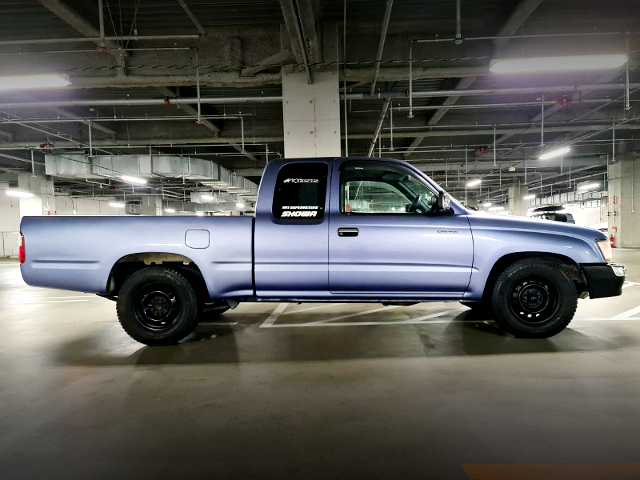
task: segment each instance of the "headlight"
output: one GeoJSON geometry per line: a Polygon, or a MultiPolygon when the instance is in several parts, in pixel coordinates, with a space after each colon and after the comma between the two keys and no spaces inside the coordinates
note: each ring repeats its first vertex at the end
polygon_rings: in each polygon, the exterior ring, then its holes
{"type": "Polygon", "coordinates": [[[611,245],[609,240],[607,239],[603,239],[601,240],[597,240],[596,242],[606,262],[611,262],[613,258],[611,245]]]}

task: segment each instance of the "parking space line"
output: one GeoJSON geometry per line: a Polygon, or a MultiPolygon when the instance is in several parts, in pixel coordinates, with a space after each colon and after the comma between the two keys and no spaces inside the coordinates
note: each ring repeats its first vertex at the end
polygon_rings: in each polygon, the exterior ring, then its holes
{"type": "Polygon", "coordinates": [[[272,327],[275,322],[285,309],[288,305],[288,303],[280,303],[269,316],[260,326],[260,328],[265,328],[272,327]]]}
{"type": "Polygon", "coordinates": [[[386,306],[379,308],[374,309],[340,316],[318,321],[314,322],[308,322],[311,324],[323,324],[345,319],[379,312],[401,307],[404,305],[395,305],[391,306],[386,306]]]}
{"type": "Polygon", "coordinates": [[[640,306],[634,308],[627,311],[621,313],[611,318],[613,320],[628,319],[639,313],[640,313],[640,306]]]}
{"type": "Polygon", "coordinates": [[[622,287],[623,289],[631,286],[638,285],[638,284],[639,283],[635,282],[628,281],[624,283],[622,287]]]}
{"type": "Polygon", "coordinates": [[[12,304],[25,304],[23,305],[32,304],[38,304],[59,303],[73,303],[84,302],[88,302],[91,300],[87,299],[81,300],[80,298],[75,300],[13,300],[9,302],[12,304]]]}
{"type": "Polygon", "coordinates": [[[444,311],[423,316],[399,322],[399,323],[403,324],[412,323],[423,323],[431,319],[436,318],[453,313],[469,309],[465,307],[444,311]]]}
{"type": "Polygon", "coordinates": [[[283,315],[288,315],[300,313],[322,309],[332,307],[346,305],[343,303],[330,303],[317,306],[302,309],[283,313],[283,315]]]}

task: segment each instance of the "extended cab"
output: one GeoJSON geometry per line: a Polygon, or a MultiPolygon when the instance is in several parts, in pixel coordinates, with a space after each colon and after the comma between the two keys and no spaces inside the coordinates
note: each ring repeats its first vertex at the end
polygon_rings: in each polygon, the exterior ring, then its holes
{"type": "Polygon", "coordinates": [[[176,343],[192,332],[205,311],[215,315],[243,301],[358,302],[406,303],[452,299],[489,312],[501,328],[517,336],[549,337],[563,330],[573,318],[578,298],[595,298],[620,295],[625,276],[625,266],[611,263],[611,250],[606,236],[597,230],[561,223],[469,211],[449,196],[424,173],[407,163],[387,159],[318,158],[274,161],[267,165],[260,185],[255,217],[130,216],[122,217],[25,217],[22,221],[21,269],[24,280],[31,285],[94,293],[115,300],[120,323],[131,337],[150,346],[176,343]]]}

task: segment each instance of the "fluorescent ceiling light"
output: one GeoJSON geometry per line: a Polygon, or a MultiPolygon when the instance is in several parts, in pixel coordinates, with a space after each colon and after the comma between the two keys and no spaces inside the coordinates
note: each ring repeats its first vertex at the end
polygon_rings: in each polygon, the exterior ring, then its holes
{"type": "Polygon", "coordinates": [[[534,194],[529,194],[525,196],[524,195],[523,200],[528,200],[533,199],[537,196],[534,194]]]}
{"type": "Polygon", "coordinates": [[[481,179],[476,179],[467,183],[467,186],[470,187],[476,186],[481,184],[481,179]]]}
{"type": "Polygon", "coordinates": [[[168,213],[175,213],[175,209],[169,208],[165,208],[165,212],[168,213]]]}
{"type": "Polygon", "coordinates": [[[214,197],[210,195],[206,194],[202,194],[201,197],[202,200],[209,201],[213,201],[214,199],[214,197]]]}
{"type": "Polygon", "coordinates": [[[565,154],[570,152],[572,148],[568,147],[561,147],[553,150],[551,150],[539,156],[540,161],[541,160],[545,160],[557,157],[565,154]]]}
{"type": "Polygon", "coordinates": [[[486,207],[491,207],[492,205],[492,203],[490,202],[487,202],[483,203],[483,206],[486,207]]]}
{"type": "Polygon", "coordinates": [[[204,212],[202,211],[197,211],[195,212],[196,216],[204,216],[204,212]]]}
{"type": "Polygon", "coordinates": [[[125,182],[134,184],[143,185],[147,184],[147,180],[142,178],[135,177],[126,175],[121,175],[121,180],[125,182]]]}
{"type": "Polygon", "coordinates": [[[114,208],[124,208],[125,206],[125,204],[124,203],[116,202],[110,202],[109,205],[110,206],[114,208]]]}
{"type": "Polygon", "coordinates": [[[627,56],[624,54],[612,54],[608,55],[586,55],[543,57],[520,58],[514,59],[497,59],[492,61],[490,67],[490,71],[494,73],[504,74],[515,73],[528,73],[549,72],[570,71],[591,70],[619,68],[627,62],[627,56]]]}
{"type": "Polygon", "coordinates": [[[71,84],[68,76],[59,74],[44,74],[42,75],[35,75],[13,76],[0,77],[0,91],[11,90],[37,89],[42,88],[54,88],[67,86],[71,84]]]}
{"type": "Polygon", "coordinates": [[[237,202],[236,205],[236,207],[240,208],[244,208],[245,206],[245,204],[241,202],[237,202]]]}
{"type": "Polygon", "coordinates": [[[589,183],[591,184],[586,184],[579,186],[579,189],[582,190],[587,190],[599,187],[600,184],[598,183],[589,183]]]}
{"type": "Polygon", "coordinates": [[[21,197],[27,198],[34,197],[34,194],[29,192],[18,190],[8,190],[7,189],[6,194],[10,196],[21,197]]]}
{"type": "Polygon", "coordinates": [[[504,209],[504,207],[498,206],[494,207],[489,208],[489,211],[503,211],[504,209]]]}

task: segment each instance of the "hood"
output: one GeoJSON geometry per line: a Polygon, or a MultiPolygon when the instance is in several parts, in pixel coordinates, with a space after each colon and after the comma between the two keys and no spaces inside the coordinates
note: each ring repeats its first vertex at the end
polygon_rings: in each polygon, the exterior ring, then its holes
{"type": "Polygon", "coordinates": [[[557,222],[548,220],[536,219],[521,216],[503,215],[467,210],[467,214],[472,228],[484,227],[487,228],[530,231],[543,232],[547,232],[553,234],[562,234],[595,240],[608,238],[603,233],[595,229],[562,222],[557,222]]]}

